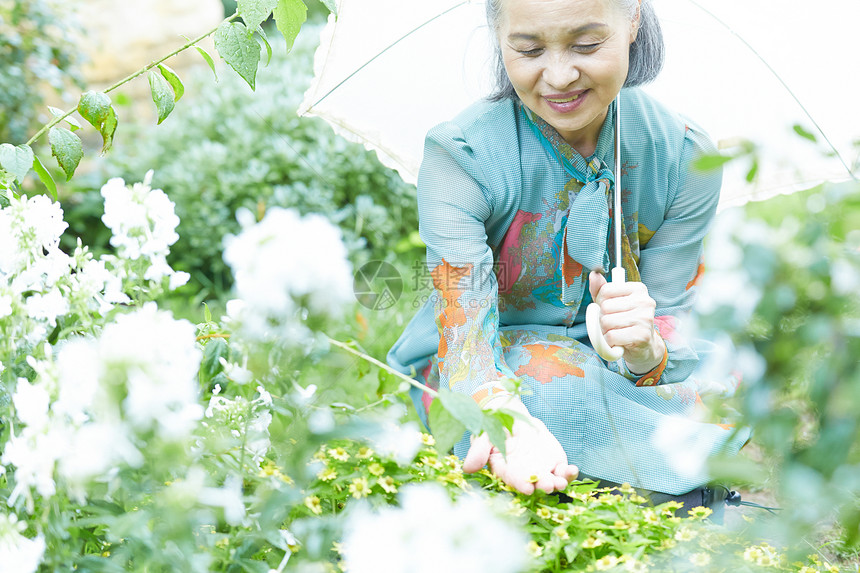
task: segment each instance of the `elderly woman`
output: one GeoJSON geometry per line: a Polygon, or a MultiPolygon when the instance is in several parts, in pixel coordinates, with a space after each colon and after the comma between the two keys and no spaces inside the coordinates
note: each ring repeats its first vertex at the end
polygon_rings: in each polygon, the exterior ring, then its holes
{"type": "MultiPolygon", "coordinates": [[[[662,65],[663,37],[649,0],[509,0],[487,0],[488,20],[497,37],[498,83],[496,94],[428,132],[418,183],[420,234],[427,246],[427,263],[435,288],[434,296],[415,316],[388,355],[389,363],[405,372],[417,372],[422,383],[470,395],[484,407],[507,407],[521,412],[506,443],[504,458],[485,436],[465,438],[454,447],[469,472],[487,465],[505,482],[523,492],[563,490],[577,474],[683,498],[690,507],[709,502],[701,496],[708,479],[702,461],[719,452],[736,452],[748,436],[724,426],[700,421],[700,356],[678,333],[679,319],[690,310],[702,269],[702,242],[717,207],[721,174],[695,172],[690,162],[716,149],[699,128],[634,87],[654,79],[662,65]],[[584,309],[592,300],[602,308],[601,326],[608,344],[624,349],[619,362],[605,363],[588,344],[584,309]],[[621,101],[622,212],[611,213],[616,97],[621,101]],[[601,273],[617,263],[610,259],[611,220],[622,217],[622,262],[628,282],[608,282],[601,273]],[[504,378],[521,379],[521,394],[512,396],[504,378]]],[[[413,396],[425,423],[430,401],[418,391],[413,396]]]]}

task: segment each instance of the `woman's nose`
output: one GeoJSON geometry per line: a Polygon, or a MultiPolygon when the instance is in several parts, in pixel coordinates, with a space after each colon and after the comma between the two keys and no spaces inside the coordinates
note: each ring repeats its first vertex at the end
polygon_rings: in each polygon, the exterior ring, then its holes
{"type": "Polygon", "coordinates": [[[580,74],[579,70],[572,58],[566,55],[551,55],[546,61],[542,76],[545,83],[551,87],[562,92],[571,87],[574,82],[579,78],[580,74]]]}

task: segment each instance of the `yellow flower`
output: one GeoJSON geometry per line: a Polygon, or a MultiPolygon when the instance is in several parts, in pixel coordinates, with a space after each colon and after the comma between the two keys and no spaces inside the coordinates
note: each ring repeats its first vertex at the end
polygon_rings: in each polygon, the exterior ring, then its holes
{"type": "Polygon", "coordinates": [[[756,565],[768,567],[771,566],[775,566],[779,564],[779,557],[771,552],[766,550],[761,556],[756,559],[756,565]]]}
{"type": "Polygon", "coordinates": [[[622,485],[617,488],[619,492],[631,494],[635,492],[635,490],[630,484],[625,482],[622,485]]]}
{"type": "MultiPolygon", "coordinates": [[[[446,463],[450,466],[455,468],[460,467],[461,463],[459,458],[454,455],[448,455],[444,458],[446,463]]],[[[481,472],[491,477],[493,476],[492,472],[491,472],[485,468],[481,472]]]]}
{"type": "Polygon", "coordinates": [[[624,570],[631,573],[647,573],[648,567],[646,563],[642,561],[638,561],[635,559],[628,559],[625,563],[624,570]]]}
{"type": "Polygon", "coordinates": [[[371,457],[374,455],[374,451],[369,447],[364,446],[364,447],[359,448],[358,452],[357,457],[361,459],[366,459],[371,457]]]}
{"type": "Polygon", "coordinates": [[[563,540],[565,540],[569,539],[569,534],[567,530],[565,528],[561,527],[556,527],[553,531],[554,534],[559,538],[563,540]]]}
{"type": "Polygon", "coordinates": [[[457,471],[449,471],[442,479],[462,489],[466,489],[467,483],[463,476],[461,472],[457,471]]]}
{"type": "Polygon", "coordinates": [[[675,532],[674,538],[678,541],[686,542],[693,540],[697,536],[697,532],[688,527],[684,527],[675,532]]]}
{"type": "Polygon", "coordinates": [[[362,477],[358,478],[355,478],[349,486],[349,491],[352,496],[357,499],[367,496],[370,492],[370,487],[366,478],[362,477]]]}
{"type": "Polygon", "coordinates": [[[804,566],[797,572],[800,573],[820,573],[820,572],[817,568],[813,568],[808,566],[804,566]]]}
{"type": "Polygon", "coordinates": [[[839,573],[840,569],[836,566],[831,564],[827,566],[827,569],[828,573],[839,573]]]}
{"type": "Polygon", "coordinates": [[[702,506],[692,508],[687,512],[691,518],[705,518],[709,516],[713,513],[713,510],[710,508],[702,506]]]}
{"type": "Polygon", "coordinates": [[[582,514],[586,512],[587,511],[586,507],[582,506],[573,506],[568,509],[568,513],[573,516],[577,516],[582,514]]]}
{"type": "Polygon", "coordinates": [[[570,521],[570,517],[560,512],[554,512],[551,518],[554,523],[562,524],[570,521]]]}
{"type": "Polygon", "coordinates": [[[337,478],[337,474],[335,470],[327,467],[320,472],[317,476],[320,480],[326,482],[331,481],[337,478]]]}
{"type": "Polygon", "coordinates": [[[347,461],[350,457],[348,453],[345,449],[341,447],[333,448],[327,451],[328,455],[332,458],[341,461],[347,461]]]}
{"type": "Polygon", "coordinates": [[[425,433],[421,433],[421,440],[424,445],[429,446],[434,446],[436,443],[435,439],[432,435],[425,433]]]}
{"type": "Polygon", "coordinates": [[[435,469],[441,469],[444,467],[443,464],[436,459],[427,457],[428,456],[423,456],[420,458],[420,462],[428,467],[435,469]]]}
{"type": "Polygon", "coordinates": [[[373,462],[368,467],[368,472],[375,476],[381,476],[385,471],[384,467],[377,462],[373,462]]]}
{"type": "Polygon", "coordinates": [[[535,512],[537,516],[543,519],[550,519],[552,515],[552,512],[546,507],[539,507],[535,512]]]}
{"type": "Polygon", "coordinates": [[[616,566],[619,561],[617,557],[613,555],[608,555],[598,560],[594,563],[596,570],[604,570],[612,568],[616,566]]]}
{"type": "Polygon", "coordinates": [[[644,497],[636,493],[634,493],[629,496],[629,500],[633,503],[639,504],[643,504],[648,502],[647,498],[644,497]]]}
{"type": "Polygon", "coordinates": [[[694,565],[698,567],[703,567],[707,565],[711,562],[711,558],[709,554],[705,553],[695,553],[690,556],[690,562],[694,565]]]}
{"type": "Polygon", "coordinates": [[[536,557],[540,557],[543,551],[543,547],[539,545],[536,541],[532,540],[527,544],[527,549],[532,555],[536,557]]]}
{"type": "Polygon", "coordinates": [[[646,523],[655,524],[659,524],[659,518],[655,512],[650,509],[648,509],[643,512],[643,518],[646,523]]]}
{"type": "Polygon", "coordinates": [[[332,543],[332,550],[337,553],[340,554],[342,553],[342,543],[336,541],[332,543]]]}
{"type": "Polygon", "coordinates": [[[587,549],[594,548],[598,547],[604,544],[603,540],[597,537],[589,537],[582,542],[582,547],[587,549]]]}
{"type": "Polygon", "coordinates": [[[618,503],[623,497],[619,495],[606,493],[600,495],[597,500],[600,504],[601,503],[609,505],[614,505],[618,503]]]}
{"type": "Polygon", "coordinates": [[[615,529],[620,529],[622,530],[627,529],[631,526],[628,523],[622,520],[616,520],[613,525],[614,530],[615,529]]]}
{"type": "Polygon", "coordinates": [[[751,546],[746,549],[743,553],[743,557],[745,561],[754,562],[762,556],[763,554],[762,550],[757,546],[751,546]]]}
{"type": "Polygon", "coordinates": [[[382,487],[382,489],[388,493],[392,493],[392,494],[397,492],[397,488],[393,477],[389,476],[386,476],[380,479],[376,482],[382,487]]]}
{"type": "Polygon", "coordinates": [[[321,502],[318,496],[309,496],[304,499],[304,504],[313,514],[320,515],[322,512],[321,502]]]}
{"type": "Polygon", "coordinates": [[[677,543],[674,539],[668,538],[664,538],[661,542],[661,546],[660,544],[661,549],[669,549],[674,548],[677,544],[677,543]]]}
{"type": "Polygon", "coordinates": [[[322,447],[313,455],[313,459],[319,461],[324,461],[326,460],[326,456],[325,452],[324,447],[322,447]]]}

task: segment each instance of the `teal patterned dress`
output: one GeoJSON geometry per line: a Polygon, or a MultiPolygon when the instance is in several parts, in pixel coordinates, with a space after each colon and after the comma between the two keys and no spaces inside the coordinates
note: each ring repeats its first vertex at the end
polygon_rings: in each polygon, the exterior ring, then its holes
{"type": "MultiPolygon", "coordinates": [[[[749,437],[746,431],[704,420],[702,395],[716,388],[726,396],[735,389],[737,379],[713,380],[706,375],[708,346],[681,335],[683,318],[690,312],[703,268],[703,241],[718,204],[721,174],[696,172],[690,164],[698,155],[716,152],[713,144],[701,130],[638,89],[626,89],[621,92],[622,224],[623,263],[629,281],[642,280],[657,305],[655,325],[667,346],[662,363],[646,375],[631,374],[622,360],[607,364],[589,345],[584,321],[589,270],[613,266],[611,194],[614,184],[614,104],[602,128],[594,155],[583,159],[552,127],[517,101],[477,102],[451,121],[438,125],[428,133],[418,181],[419,232],[427,247],[426,266],[435,288],[431,297],[413,318],[387,356],[390,365],[433,388],[443,387],[472,396],[479,403],[502,391],[497,381],[505,376],[522,380],[524,405],[559,439],[569,459],[584,475],[675,495],[683,494],[709,481],[700,459],[720,453],[736,453],[749,437]]],[[[426,394],[414,390],[413,398],[424,423],[430,403],[426,394]]],[[[470,443],[466,435],[454,449],[463,458],[470,443]]]]}

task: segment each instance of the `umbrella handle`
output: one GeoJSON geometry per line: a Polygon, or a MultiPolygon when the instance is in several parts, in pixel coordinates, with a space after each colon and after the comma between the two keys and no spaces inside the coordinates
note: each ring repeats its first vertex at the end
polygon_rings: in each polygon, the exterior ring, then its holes
{"type": "MultiPolygon", "coordinates": [[[[593,347],[600,357],[609,362],[613,362],[618,360],[622,357],[624,349],[621,347],[610,347],[606,341],[600,325],[600,307],[597,303],[593,302],[586,308],[586,325],[589,338],[593,347]]],[[[625,283],[625,271],[623,267],[617,266],[612,269],[612,282],[617,283],[625,283]]]]}

